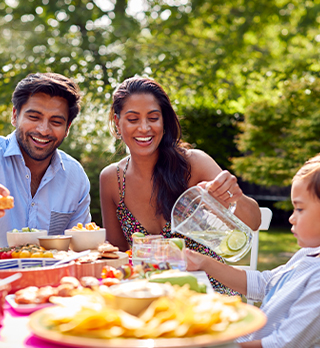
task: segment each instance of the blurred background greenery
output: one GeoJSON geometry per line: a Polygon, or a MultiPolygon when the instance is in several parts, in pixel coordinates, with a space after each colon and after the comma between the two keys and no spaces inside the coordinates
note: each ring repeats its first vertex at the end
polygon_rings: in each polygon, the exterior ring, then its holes
{"type": "MultiPolygon", "coordinates": [[[[267,188],[288,188],[293,175],[305,160],[319,152],[320,116],[319,97],[320,91],[319,64],[320,36],[320,0],[70,0],[0,0],[0,135],[5,135],[14,130],[10,123],[12,91],[17,83],[29,73],[52,71],[72,77],[78,82],[83,92],[83,104],[81,114],[74,123],[70,133],[61,148],[79,160],[83,165],[91,181],[92,213],[94,221],[101,225],[99,197],[99,173],[103,167],[125,155],[124,151],[115,151],[120,146],[110,137],[107,121],[112,92],[119,82],[136,74],[152,77],[161,83],[169,95],[181,120],[184,140],[210,154],[221,166],[234,172],[242,182],[267,188]]],[[[284,198],[275,201],[274,209],[291,209],[287,190],[284,198]]]]}

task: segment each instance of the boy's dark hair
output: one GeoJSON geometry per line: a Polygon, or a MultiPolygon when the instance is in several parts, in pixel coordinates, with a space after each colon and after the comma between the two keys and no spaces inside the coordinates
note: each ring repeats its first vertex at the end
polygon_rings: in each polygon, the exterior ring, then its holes
{"type": "Polygon", "coordinates": [[[308,184],[307,189],[310,193],[314,195],[320,200],[320,154],[319,154],[305,162],[304,164],[298,171],[293,178],[292,182],[299,180],[308,180],[308,184]]]}
{"type": "Polygon", "coordinates": [[[53,97],[63,97],[68,103],[68,127],[78,114],[80,110],[80,104],[81,98],[79,86],[72,80],[62,75],[55,73],[36,73],[34,74],[30,74],[25,78],[19,82],[14,91],[12,97],[12,102],[14,107],[17,111],[18,116],[22,107],[28,100],[32,96],[37,93],[43,93],[53,97]]]}

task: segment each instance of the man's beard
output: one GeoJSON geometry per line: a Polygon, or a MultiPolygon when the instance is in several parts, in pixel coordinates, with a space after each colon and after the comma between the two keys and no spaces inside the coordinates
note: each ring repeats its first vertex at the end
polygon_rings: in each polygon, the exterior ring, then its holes
{"type": "Polygon", "coordinates": [[[39,162],[43,161],[52,156],[52,155],[56,149],[60,146],[63,141],[63,138],[60,143],[56,143],[57,139],[53,137],[48,137],[47,140],[52,140],[51,146],[48,147],[48,149],[42,151],[38,151],[34,150],[35,145],[31,145],[29,141],[27,140],[31,136],[43,139],[43,137],[28,132],[24,134],[18,127],[16,130],[16,134],[17,140],[21,149],[22,150],[32,159],[39,162]]]}

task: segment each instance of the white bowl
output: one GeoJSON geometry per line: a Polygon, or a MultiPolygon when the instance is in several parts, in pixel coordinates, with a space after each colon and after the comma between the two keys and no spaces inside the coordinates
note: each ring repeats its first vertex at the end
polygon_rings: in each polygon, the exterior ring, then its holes
{"type": "Polygon", "coordinates": [[[27,244],[34,244],[39,245],[39,242],[38,237],[46,236],[48,232],[46,231],[48,230],[38,230],[40,231],[32,232],[20,232],[22,231],[16,232],[10,232],[12,231],[7,232],[7,240],[8,244],[10,247],[22,245],[27,244]]]}
{"type": "Polygon", "coordinates": [[[102,228],[98,230],[76,230],[68,229],[70,230],[65,230],[65,235],[69,236],[73,236],[70,242],[70,249],[76,252],[84,251],[89,249],[94,250],[98,248],[98,246],[106,241],[106,230],[102,228]]]}

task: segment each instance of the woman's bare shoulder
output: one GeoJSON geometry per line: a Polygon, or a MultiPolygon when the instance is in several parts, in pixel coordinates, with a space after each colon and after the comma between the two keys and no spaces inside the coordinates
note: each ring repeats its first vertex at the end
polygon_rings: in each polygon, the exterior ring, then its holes
{"type": "Polygon", "coordinates": [[[202,150],[198,149],[188,149],[186,152],[186,157],[189,162],[191,165],[192,166],[194,164],[199,163],[199,161],[211,161],[215,162],[212,157],[210,157],[207,153],[202,150]]]}
{"type": "Polygon", "coordinates": [[[187,154],[187,158],[189,162],[191,169],[191,177],[189,185],[195,185],[199,183],[199,182],[213,180],[221,171],[221,169],[214,159],[208,155],[208,154],[201,150],[195,149],[191,149],[193,150],[188,150],[187,154]]]}
{"type": "Polygon", "coordinates": [[[123,171],[124,168],[127,161],[127,158],[125,158],[117,162],[115,162],[110,164],[104,168],[102,170],[100,174],[100,178],[107,179],[109,179],[114,178],[118,167],[123,171]]]}

